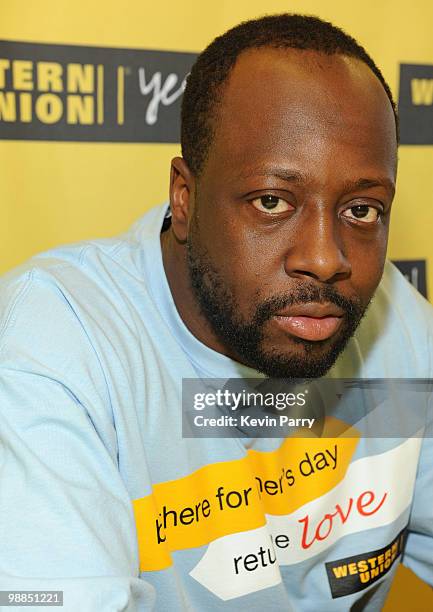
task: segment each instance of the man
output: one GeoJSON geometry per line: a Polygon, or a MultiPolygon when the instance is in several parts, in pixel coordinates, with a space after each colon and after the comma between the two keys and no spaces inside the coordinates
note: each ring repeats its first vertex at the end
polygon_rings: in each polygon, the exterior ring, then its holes
{"type": "Polygon", "coordinates": [[[182,379],[314,378],[324,376],[359,378],[431,378],[432,311],[385,257],[397,162],[397,126],[394,102],[382,75],[363,48],[334,26],[312,17],[281,15],[244,23],[215,40],[198,59],[188,79],[182,110],[182,157],[172,160],[169,215],[166,206],[149,211],[127,234],[112,240],[88,242],[43,254],[4,278],[1,291],[1,427],[2,449],[1,496],[1,590],[63,590],[66,610],[380,610],[400,557],[426,581],[433,583],[432,445],[429,439],[364,438],[356,428],[349,437],[336,434],[341,418],[329,416],[320,437],[276,439],[182,437],[182,379]]]}

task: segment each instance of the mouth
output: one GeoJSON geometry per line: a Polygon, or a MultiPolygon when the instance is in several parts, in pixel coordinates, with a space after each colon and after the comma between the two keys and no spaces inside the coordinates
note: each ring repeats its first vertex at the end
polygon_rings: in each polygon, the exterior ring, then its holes
{"type": "Polygon", "coordinates": [[[298,338],[310,341],[322,341],[331,337],[337,332],[341,325],[343,320],[344,312],[333,304],[310,303],[297,305],[275,314],[273,319],[279,327],[287,333],[298,338]]]}

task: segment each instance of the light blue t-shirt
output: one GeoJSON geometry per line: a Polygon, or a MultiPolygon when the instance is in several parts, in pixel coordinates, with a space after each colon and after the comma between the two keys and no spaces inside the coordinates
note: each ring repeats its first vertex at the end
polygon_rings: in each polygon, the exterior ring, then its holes
{"type": "MultiPolygon", "coordinates": [[[[125,234],[112,239],[90,241],[45,252],[4,276],[0,282],[0,591],[63,591],[63,610],[86,612],[149,610],[163,611],[338,611],[349,610],[356,601],[367,610],[380,610],[400,559],[423,579],[433,585],[433,446],[431,438],[379,439],[360,436],[277,441],[182,437],[182,378],[254,378],[262,375],[206,347],[189,332],[175,308],[162,263],[160,232],[167,206],[153,208],[125,234]]],[[[433,378],[433,309],[409,284],[391,263],[386,264],[384,275],[368,313],[328,376],[346,378],[433,378]]]]}

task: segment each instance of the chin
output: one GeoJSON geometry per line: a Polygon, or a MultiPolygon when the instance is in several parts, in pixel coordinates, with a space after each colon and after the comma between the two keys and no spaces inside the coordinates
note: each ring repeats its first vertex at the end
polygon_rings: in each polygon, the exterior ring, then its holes
{"type": "Polygon", "coordinates": [[[323,376],[330,370],[345,347],[349,338],[343,335],[319,341],[308,341],[296,338],[296,341],[287,341],[280,346],[275,343],[267,350],[264,344],[262,349],[255,354],[253,367],[271,378],[319,378],[323,376]]]}

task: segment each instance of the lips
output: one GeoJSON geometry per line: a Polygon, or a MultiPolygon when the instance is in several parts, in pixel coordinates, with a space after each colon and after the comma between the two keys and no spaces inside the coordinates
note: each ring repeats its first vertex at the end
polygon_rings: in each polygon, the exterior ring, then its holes
{"type": "Polygon", "coordinates": [[[276,313],[273,318],[279,327],[288,333],[299,338],[311,341],[317,341],[326,340],[336,333],[341,325],[345,311],[330,303],[326,304],[309,302],[301,305],[297,305],[276,313]]]}

